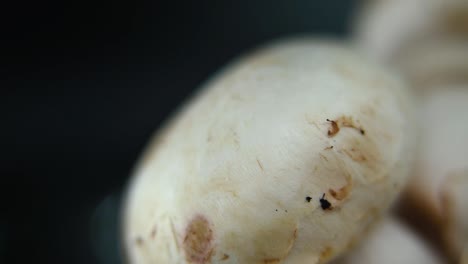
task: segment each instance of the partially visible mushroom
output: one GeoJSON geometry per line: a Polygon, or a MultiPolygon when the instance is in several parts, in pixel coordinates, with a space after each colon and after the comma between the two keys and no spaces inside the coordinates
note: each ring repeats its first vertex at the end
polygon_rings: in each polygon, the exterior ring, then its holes
{"type": "Polygon", "coordinates": [[[462,253],[462,249],[467,233],[463,223],[468,223],[465,212],[457,199],[445,199],[450,194],[443,190],[448,188],[450,175],[459,174],[461,178],[468,178],[467,173],[459,173],[468,169],[468,108],[468,0],[376,0],[369,3],[356,24],[356,43],[363,49],[369,51],[370,56],[386,63],[401,73],[411,84],[417,94],[419,133],[419,149],[414,176],[399,205],[400,213],[444,251],[452,262],[458,261],[462,253]]]}
{"type": "Polygon", "coordinates": [[[265,46],[232,64],[208,83],[156,137],[137,166],[125,203],[123,233],[126,253],[130,263],[276,263],[299,264],[306,260],[310,263],[325,263],[346,251],[352,243],[356,243],[388,209],[405,185],[413,155],[415,130],[413,116],[413,102],[407,87],[397,76],[357,54],[341,43],[310,38],[300,38],[278,42],[265,46]]]}
{"type": "Polygon", "coordinates": [[[393,59],[393,66],[410,82],[416,93],[422,96],[436,90],[445,90],[450,89],[445,85],[461,85],[468,84],[468,35],[465,37],[441,39],[416,44],[408,46],[405,50],[400,51],[401,55],[393,59]]]}
{"type": "Polygon", "coordinates": [[[439,255],[422,239],[415,234],[411,229],[406,226],[399,220],[392,216],[388,216],[370,233],[369,237],[360,244],[350,252],[342,257],[338,260],[331,263],[336,264],[396,264],[413,264],[417,263],[426,264],[440,264],[444,263],[439,255]]]}
{"type": "Polygon", "coordinates": [[[357,46],[366,51],[368,55],[381,61],[388,62],[392,61],[395,57],[401,55],[398,53],[411,45],[419,46],[419,43],[431,42],[435,40],[468,35],[468,1],[464,0],[364,0],[355,15],[355,20],[353,26],[354,36],[357,46]]]}
{"type": "Polygon", "coordinates": [[[462,205],[461,195],[466,188],[466,184],[458,186],[452,184],[450,179],[452,174],[457,174],[459,183],[468,182],[468,173],[459,173],[468,170],[468,157],[467,153],[468,145],[467,133],[468,129],[468,86],[447,85],[442,88],[420,95],[419,100],[420,107],[418,112],[420,129],[419,145],[414,173],[409,185],[400,203],[400,213],[417,228],[428,236],[444,250],[450,258],[454,261],[460,258],[461,250],[467,234],[468,216],[462,205]],[[458,222],[463,216],[464,222],[458,222]],[[455,186],[462,188],[458,190],[455,186]]]}

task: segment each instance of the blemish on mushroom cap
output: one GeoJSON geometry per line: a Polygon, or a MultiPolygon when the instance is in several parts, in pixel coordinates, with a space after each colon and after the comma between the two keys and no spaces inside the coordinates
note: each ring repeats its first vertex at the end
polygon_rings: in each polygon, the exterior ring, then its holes
{"type": "Polygon", "coordinates": [[[190,222],[187,227],[185,231],[185,235],[183,243],[183,247],[186,257],[189,262],[198,264],[209,263],[213,252],[213,231],[211,226],[207,219],[203,216],[197,214],[190,222]]]}
{"type": "Polygon", "coordinates": [[[340,130],[340,129],[336,121],[328,119],[327,120],[329,123],[330,121],[330,127],[327,133],[328,133],[328,136],[331,137],[335,136],[340,130]]]}
{"type": "Polygon", "coordinates": [[[320,254],[320,260],[319,258],[320,263],[324,263],[330,259],[332,257],[333,253],[333,248],[329,246],[325,246],[327,247],[324,247],[320,254]]]}

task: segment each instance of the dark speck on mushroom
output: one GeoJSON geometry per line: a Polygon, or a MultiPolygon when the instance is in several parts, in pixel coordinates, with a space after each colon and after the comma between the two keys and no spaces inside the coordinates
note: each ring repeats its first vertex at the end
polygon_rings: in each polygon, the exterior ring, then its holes
{"type": "Polygon", "coordinates": [[[313,199],[309,196],[308,196],[305,198],[306,202],[311,203],[309,202],[313,199]]]}
{"type": "Polygon", "coordinates": [[[320,199],[319,201],[322,209],[325,210],[330,210],[332,209],[331,204],[328,200],[325,199],[325,192],[320,199]]]}

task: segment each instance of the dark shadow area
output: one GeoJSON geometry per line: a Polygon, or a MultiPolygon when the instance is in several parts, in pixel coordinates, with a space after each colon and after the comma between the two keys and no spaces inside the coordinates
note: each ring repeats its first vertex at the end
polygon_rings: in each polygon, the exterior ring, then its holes
{"type": "Polygon", "coordinates": [[[164,119],[173,111],[205,80],[233,58],[254,47],[272,39],[297,33],[324,34],[334,36],[345,36],[353,2],[340,0],[324,1],[297,0],[293,1],[209,1],[164,2],[150,1],[62,1],[8,2],[2,9],[2,34],[1,65],[2,79],[0,103],[1,137],[2,212],[0,222],[0,263],[26,263],[43,261],[47,263],[114,263],[117,259],[117,216],[119,196],[143,147],[164,119]]]}

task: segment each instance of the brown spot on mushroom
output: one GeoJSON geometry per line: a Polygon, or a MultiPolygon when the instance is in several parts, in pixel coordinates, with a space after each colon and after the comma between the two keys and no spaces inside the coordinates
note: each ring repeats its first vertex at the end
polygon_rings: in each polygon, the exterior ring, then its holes
{"type": "Polygon", "coordinates": [[[325,150],[330,150],[334,148],[334,146],[329,146],[325,148],[323,149],[325,150]]]}
{"type": "Polygon", "coordinates": [[[327,246],[320,252],[320,257],[319,259],[320,263],[324,263],[325,262],[331,258],[333,254],[333,249],[331,247],[327,246]]]}
{"type": "Polygon", "coordinates": [[[201,264],[210,262],[211,257],[213,252],[213,232],[209,222],[206,218],[198,214],[196,217],[192,219],[186,229],[185,234],[186,232],[183,242],[183,249],[184,249],[187,261],[193,263],[201,264]]]}
{"type": "Polygon", "coordinates": [[[355,148],[350,148],[352,149],[343,149],[342,152],[344,153],[353,160],[357,162],[366,162],[367,160],[366,156],[363,155],[361,151],[356,150],[355,148]]]}
{"type": "Polygon", "coordinates": [[[332,189],[329,189],[329,192],[331,196],[335,199],[340,201],[344,199],[349,195],[351,188],[352,185],[349,185],[347,184],[336,191],[332,189]]]}
{"type": "Polygon", "coordinates": [[[326,120],[331,123],[331,127],[328,129],[328,133],[327,133],[329,137],[334,137],[339,131],[340,133],[340,127],[343,127],[352,128],[358,131],[361,135],[365,135],[365,130],[359,125],[357,121],[355,121],[352,117],[348,116],[342,116],[335,120],[327,119],[326,120]]]}
{"type": "Polygon", "coordinates": [[[219,260],[224,261],[228,259],[229,259],[230,256],[227,254],[223,254],[222,258],[219,260]]]}
{"type": "Polygon", "coordinates": [[[365,135],[365,133],[364,129],[360,127],[359,123],[352,118],[354,117],[348,116],[342,116],[336,120],[337,124],[343,127],[353,128],[354,129],[358,130],[360,134],[365,135]]]}
{"type": "Polygon", "coordinates": [[[331,137],[335,136],[340,130],[340,129],[336,121],[328,119],[327,118],[328,123],[329,121],[331,125],[329,129],[328,130],[328,136],[331,137]]]}

